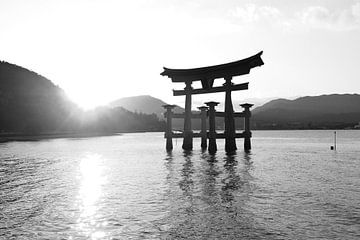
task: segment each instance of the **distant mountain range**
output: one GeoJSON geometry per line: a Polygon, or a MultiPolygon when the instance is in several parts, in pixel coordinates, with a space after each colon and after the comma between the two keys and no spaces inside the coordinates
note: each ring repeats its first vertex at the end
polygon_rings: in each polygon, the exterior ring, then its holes
{"type": "Polygon", "coordinates": [[[333,95],[310,96],[298,98],[294,100],[278,99],[271,101],[253,110],[253,119],[254,127],[262,129],[267,129],[272,128],[277,129],[322,128],[350,128],[360,121],[360,94],[331,94],[333,95]]]}
{"type": "Polygon", "coordinates": [[[359,112],[360,110],[360,94],[332,94],[330,95],[313,96],[301,97],[294,100],[280,99],[273,100],[253,110],[253,113],[258,113],[263,112],[274,109],[281,109],[291,111],[304,111],[308,113],[314,114],[318,114],[319,112],[323,114],[333,114],[359,112]]]}
{"type": "MultiPolygon", "coordinates": [[[[294,100],[280,99],[273,100],[263,105],[252,110],[252,129],[308,129],[331,128],[350,128],[355,125],[360,121],[360,94],[333,94],[328,95],[301,97],[294,100]]],[[[119,99],[111,103],[111,106],[120,106],[132,111],[137,111],[147,113],[154,113],[160,116],[165,110],[161,107],[166,103],[156,98],[146,95],[119,99]]],[[[175,128],[181,129],[183,122],[176,121],[175,128]]],[[[177,107],[175,112],[184,112],[183,108],[177,107]]],[[[195,129],[199,129],[199,123],[193,124],[195,129]]],[[[238,120],[237,125],[242,126],[242,120],[238,120]]],[[[222,124],[218,120],[219,128],[222,124]]]]}

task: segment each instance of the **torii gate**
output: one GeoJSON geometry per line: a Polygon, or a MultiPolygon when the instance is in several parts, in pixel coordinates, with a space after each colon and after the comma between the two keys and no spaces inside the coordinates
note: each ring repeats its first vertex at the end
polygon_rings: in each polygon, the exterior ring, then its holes
{"type": "MultiPolygon", "coordinates": [[[[248,58],[233,62],[224,64],[192,69],[171,69],[164,67],[164,71],[160,74],[163,76],[168,76],[174,82],[184,82],[187,86],[182,90],[173,90],[173,95],[176,96],[185,95],[185,107],[184,122],[183,143],[182,148],[185,150],[192,150],[193,146],[193,134],[191,125],[192,111],[191,113],[192,97],[191,99],[192,94],[200,94],[220,92],[225,92],[225,110],[224,114],[225,122],[225,148],[226,152],[231,152],[237,149],[235,140],[236,136],[235,127],[233,106],[231,96],[231,91],[244,90],[248,89],[248,83],[236,84],[236,85],[232,83],[232,77],[249,74],[251,69],[264,64],[261,58],[262,51],[248,58]],[[222,87],[213,87],[214,79],[222,78],[226,80],[222,87]],[[191,85],[195,81],[201,81],[202,88],[198,89],[193,89],[191,85]]],[[[210,110],[216,105],[212,102],[209,106],[210,110]]],[[[173,106],[169,105],[164,107],[171,110],[173,106]]],[[[247,109],[244,109],[248,111],[251,106],[247,105],[247,109]]],[[[250,139],[249,141],[249,149],[250,147],[250,139]]]]}

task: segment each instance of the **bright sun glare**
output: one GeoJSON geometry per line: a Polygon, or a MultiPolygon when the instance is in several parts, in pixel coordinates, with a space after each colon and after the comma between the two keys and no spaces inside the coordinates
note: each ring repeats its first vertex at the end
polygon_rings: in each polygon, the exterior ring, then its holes
{"type": "MultiPolygon", "coordinates": [[[[80,107],[85,110],[90,110],[95,108],[99,106],[103,106],[109,104],[110,102],[122,97],[123,93],[120,91],[113,95],[111,90],[103,89],[102,90],[100,85],[97,89],[90,88],[72,87],[69,89],[65,89],[66,92],[70,100],[77,104],[80,107]]],[[[118,88],[115,84],[113,87],[114,89],[118,88]]]]}
{"type": "Polygon", "coordinates": [[[94,96],[91,92],[83,91],[85,90],[81,91],[80,91],[77,93],[69,95],[70,99],[74,102],[80,107],[85,110],[89,110],[101,105],[105,105],[106,103],[101,104],[99,101],[99,98],[101,97],[94,96]]]}
{"type": "Polygon", "coordinates": [[[100,200],[102,192],[102,186],[105,182],[105,178],[102,174],[102,160],[100,155],[94,154],[89,154],[83,158],[80,163],[79,174],[80,174],[81,184],[79,194],[80,205],[79,206],[81,213],[78,220],[78,224],[79,230],[83,232],[92,239],[103,239],[105,233],[99,230],[95,223],[97,222],[96,216],[98,209],[98,201],[100,200]]]}

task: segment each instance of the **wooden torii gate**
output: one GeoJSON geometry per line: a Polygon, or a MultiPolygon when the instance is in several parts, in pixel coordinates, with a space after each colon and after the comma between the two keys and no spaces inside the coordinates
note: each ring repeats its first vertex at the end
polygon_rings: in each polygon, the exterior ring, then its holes
{"type": "MultiPolygon", "coordinates": [[[[250,140],[251,134],[248,128],[248,136],[236,134],[235,127],[233,106],[231,96],[232,91],[244,90],[248,89],[248,83],[234,84],[231,79],[235,76],[249,74],[251,69],[264,64],[261,58],[262,51],[248,58],[233,62],[219,65],[190,69],[171,69],[164,67],[164,71],[160,75],[167,76],[175,83],[184,82],[186,86],[183,90],[173,90],[173,95],[178,96],[185,95],[185,113],[180,116],[184,118],[184,130],[182,135],[183,139],[182,149],[187,150],[192,150],[193,146],[193,137],[199,137],[193,133],[191,123],[192,114],[191,107],[193,94],[201,94],[221,92],[225,92],[225,109],[224,113],[218,113],[217,116],[223,116],[225,119],[225,130],[224,134],[225,142],[225,152],[231,152],[237,149],[235,137],[245,137],[244,149],[251,149],[250,140]],[[223,86],[213,87],[214,80],[220,78],[226,79],[223,86]],[[195,81],[201,81],[202,88],[198,89],[193,89],[191,84],[195,81]]],[[[174,105],[166,105],[167,113],[167,119],[168,125],[166,134],[167,140],[171,139],[173,135],[171,127],[171,117],[175,115],[171,111],[174,105]]],[[[215,112],[214,107],[218,104],[210,101],[207,105],[209,106],[209,122],[215,119],[211,119],[210,115],[213,114],[215,118],[215,112]]],[[[209,151],[213,151],[210,149],[212,132],[216,130],[211,128],[213,127],[210,122],[210,129],[209,134],[205,134],[203,128],[201,137],[205,137],[209,138],[209,151]]],[[[249,108],[253,105],[244,105],[245,111],[238,117],[244,117],[246,111],[249,118],[249,108]]],[[[245,133],[250,123],[245,119],[245,133]]],[[[167,150],[172,149],[172,144],[167,142],[167,150]]],[[[202,108],[201,111],[206,111],[206,108],[202,108]]],[[[201,145],[204,145],[203,140],[201,145]]]]}

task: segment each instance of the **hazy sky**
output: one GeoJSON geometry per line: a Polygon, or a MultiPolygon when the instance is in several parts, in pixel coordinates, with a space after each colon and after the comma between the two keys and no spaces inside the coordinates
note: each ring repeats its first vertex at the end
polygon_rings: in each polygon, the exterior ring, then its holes
{"type": "MultiPolygon", "coordinates": [[[[174,68],[189,68],[229,62],[245,58],[263,50],[264,66],[252,69],[250,75],[233,78],[236,83],[250,81],[249,90],[232,93],[234,99],[302,96],[336,93],[360,93],[360,0],[303,0],[299,1],[279,0],[142,0],[70,0],[0,0],[0,59],[16,64],[37,72],[51,80],[65,90],[71,99],[86,108],[106,103],[121,97],[145,94],[160,98],[170,103],[180,103],[185,97],[172,97],[172,88],[182,89],[184,84],[172,84],[169,78],[160,76],[163,66],[174,68]]],[[[195,96],[193,101],[224,100],[223,92],[209,95],[195,96]]]]}

